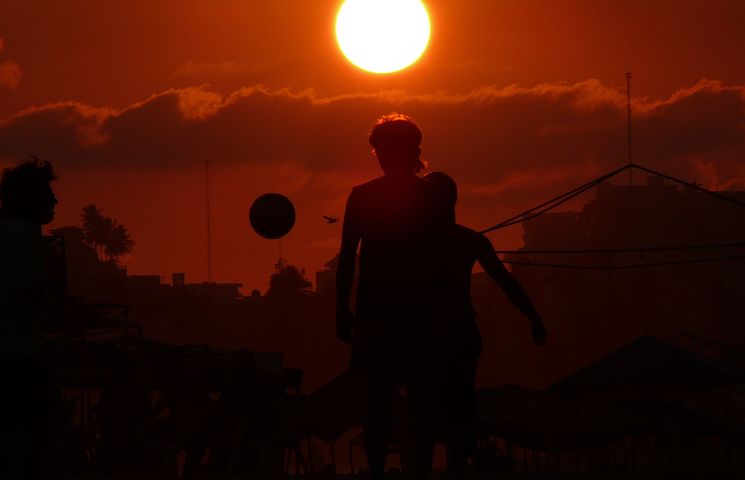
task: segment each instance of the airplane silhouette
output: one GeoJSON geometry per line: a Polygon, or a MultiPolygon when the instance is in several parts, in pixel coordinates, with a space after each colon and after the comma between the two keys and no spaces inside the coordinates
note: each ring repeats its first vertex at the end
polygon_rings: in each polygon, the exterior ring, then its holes
{"type": "Polygon", "coordinates": [[[324,215],[323,214],[323,218],[330,224],[334,224],[339,222],[339,219],[337,218],[331,217],[324,215]]]}

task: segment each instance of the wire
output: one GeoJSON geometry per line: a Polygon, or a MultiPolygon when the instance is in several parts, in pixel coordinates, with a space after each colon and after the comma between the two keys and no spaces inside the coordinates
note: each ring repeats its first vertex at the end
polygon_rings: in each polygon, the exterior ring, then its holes
{"type": "Polygon", "coordinates": [[[634,163],[629,163],[604,175],[538,205],[530,209],[513,216],[497,224],[482,230],[480,233],[486,233],[513,225],[531,220],[555,208],[571,199],[628,169],[634,168],[671,181],[700,192],[705,193],[719,199],[745,208],[745,203],[720,193],[709,190],[700,186],[665,174],[634,163]]]}
{"type": "Polygon", "coordinates": [[[726,243],[720,244],[698,245],[669,246],[657,247],[618,248],[616,249],[569,249],[531,250],[495,250],[495,253],[502,254],[577,254],[600,253],[633,253],[663,251],[694,250],[745,247],[745,241],[738,243],[726,243]]]}
{"type": "MultiPolygon", "coordinates": [[[[741,207],[745,207],[745,203],[720,193],[711,191],[700,186],[633,163],[628,164],[538,205],[479,232],[486,233],[509,226],[528,221],[546,213],[571,199],[626,170],[634,168],[680,184],[688,188],[702,192],[741,207]]],[[[507,254],[576,254],[599,253],[636,253],[658,251],[700,250],[739,247],[744,247],[745,243],[725,243],[725,244],[627,248],[613,249],[583,249],[523,250],[515,251],[495,250],[496,253],[507,254]]],[[[505,264],[551,268],[580,269],[591,270],[623,270],[664,266],[695,264],[700,263],[745,259],[745,255],[734,255],[721,257],[633,264],[629,265],[610,265],[606,266],[592,265],[564,264],[510,261],[504,261],[505,264]]]]}
{"type": "Polygon", "coordinates": [[[722,261],[727,261],[745,259],[745,255],[738,255],[734,256],[730,256],[700,259],[693,259],[676,261],[662,262],[646,263],[627,265],[611,265],[607,266],[591,265],[580,265],[564,264],[542,263],[511,261],[503,261],[504,264],[515,265],[554,268],[593,270],[626,270],[642,268],[678,265],[682,265],[722,261]]]}
{"type": "Polygon", "coordinates": [[[573,189],[521,213],[507,219],[497,224],[482,230],[480,233],[487,233],[491,231],[527,221],[537,217],[547,212],[597,185],[629,168],[629,164],[624,166],[573,189]]]}
{"type": "Polygon", "coordinates": [[[723,200],[745,208],[745,203],[733,198],[718,192],[712,191],[695,184],[681,180],[657,171],[635,164],[630,164],[631,167],[663,178],[680,184],[692,189],[705,193],[721,200],[723,200]]]}

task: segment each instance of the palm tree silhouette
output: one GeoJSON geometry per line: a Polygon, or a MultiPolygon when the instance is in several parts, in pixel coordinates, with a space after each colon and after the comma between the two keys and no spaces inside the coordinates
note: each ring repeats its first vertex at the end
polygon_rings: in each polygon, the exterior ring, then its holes
{"type": "Polygon", "coordinates": [[[104,254],[104,248],[112,226],[110,220],[103,216],[102,209],[98,208],[95,204],[89,204],[83,208],[81,215],[83,225],[84,239],[87,243],[95,248],[99,258],[102,259],[104,254]]]}
{"type": "Polygon", "coordinates": [[[113,221],[111,230],[104,248],[104,252],[110,260],[118,261],[122,256],[131,252],[134,244],[134,242],[130,237],[124,225],[120,225],[113,221]]]}
{"type": "Polygon", "coordinates": [[[124,255],[131,252],[134,244],[124,226],[117,223],[114,219],[104,216],[101,209],[94,204],[89,204],[82,209],[81,218],[83,225],[84,241],[95,248],[99,260],[112,260],[116,262],[124,255]]]}

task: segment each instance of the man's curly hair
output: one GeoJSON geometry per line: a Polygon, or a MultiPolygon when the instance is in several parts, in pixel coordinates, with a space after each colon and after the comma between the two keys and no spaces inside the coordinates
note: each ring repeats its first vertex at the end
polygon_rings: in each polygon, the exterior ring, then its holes
{"type": "Polygon", "coordinates": [[[27,197],[29,192],[36,191],[56,179],[52,166],[48,161],[43,161],[32,155],[30,159],[14,167],[5,168],[2,173],[2,178],[0,181],[0,205],[5,209],[15,208],[27,197]]]}
{"type": "Polygon", "coordinates": [[[392,113],[383,116],[377,121],[370,133],[369,138],[369,145],[377,152],[395,150],[411,153],[411,158],[416,159],[413,166],[415,172],[418,172],[426,166],[419,158],[422,135],[421,131],[411,118],[406,115],[398,113],[392,113]]]}

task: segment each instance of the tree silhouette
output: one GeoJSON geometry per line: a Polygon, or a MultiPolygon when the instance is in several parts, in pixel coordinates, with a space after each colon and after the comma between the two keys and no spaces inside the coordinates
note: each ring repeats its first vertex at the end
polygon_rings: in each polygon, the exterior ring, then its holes
{"type": "Polygon", "coordinates": [[[82,209],[81,218],[83,225],[84,239],[87,243],[95,248],[99,258],[102,259],[104,246],[110,233],[109,229],[110,227],[102,213],[102,209],[98,208],[95,204],[89,204],[82,209]]]}
{"type": "Polygon", "coordinates": [[[304,357],[308,341],[310,337],[309,332],[315,323],[312,319],[314,308],[312,295],[310,291],[311,283],[304,276],[305,272],[294,266],[285,264],[280,266],[279,270],[270,277],[269,288],[266,293],[267,305],[267,318],[271,323],[273,331],[284,333],[280,335],[275,335],[268,342],[266,347],[284,354],[287,362],[300,362],[304,357]]]}
{"type": "Polygon", "coordinates": [[[107,259],[117,261],[124,255],[131,252],[134,243],[129,236],[126,229],[123,225],[119,225],[114,219],[104,216],[101,209],[94,204],[89,204],[83,208],[81,215],[85,242],[95,248],[99,260],[107,259]]]}
{"type": "Polygon", "coordinates": [[[112,223],[112,228],[104,249],[106,256],[111,260],[118,261],[122,256],[131,252],[134,244],[134,241],[130,237],[124,225],[117,224],[114,220],[112,223]]]}
{"type": "Polygon", "coordinates": [[[271,299],[294,300],[300,297],[306,297],[310,292],[312,284],[309,280],[305,278],[305,269],[300,270],[296,267],[292,265],[286,265],[278,272],[272,275],[270,279],[269,286],[266,296],[271,299]]]}

